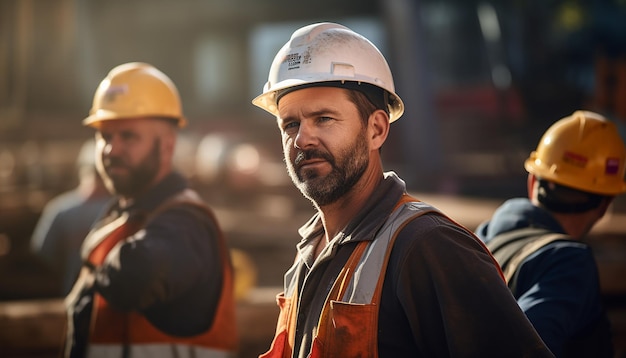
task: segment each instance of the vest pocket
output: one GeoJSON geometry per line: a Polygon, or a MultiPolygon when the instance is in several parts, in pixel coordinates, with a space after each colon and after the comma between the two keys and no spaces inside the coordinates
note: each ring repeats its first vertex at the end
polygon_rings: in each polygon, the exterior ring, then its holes
{"type": "Polygon", "coordinates": [[[373,304],[355,304],[338,301],[331,301],[328,319],[324,322],[315,340],[320,340],[316,345],[324,351],[321,356],[326,357],[377,357],[377,321],[378,307],[373,304]]]}

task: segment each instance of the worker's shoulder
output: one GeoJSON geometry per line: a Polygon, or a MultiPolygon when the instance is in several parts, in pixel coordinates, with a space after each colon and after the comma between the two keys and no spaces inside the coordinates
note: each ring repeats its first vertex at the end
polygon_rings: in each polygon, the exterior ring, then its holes
{"type": "Polygon", "coordinates": [[[203,200],[198,194],[191,190],[185,190],[183,192],[173,195],[164,201],[153,213],[150,221],[154,224],[160,221],[186,221],[209,222],[216,222],[215,213],[208,203],[203,200]]]}
{"type": "Polygon", "coordinates": [[[536,249],[534,253],[528,257],[529,259],[538,258],[546,260],[551,258],[566,261],[570,263],[577,263],[589,261],[595,261],[591,247],[585,243],[565,236],[550,242],[536,249]]]}
{"type": "Polygon", "coordinates": [[[469,240],[473,242],[477,240],[468,229],[457,223],[451,218],[438,210],[420,213],[422,214],[408,218],[399,229],[397,241],[400,245],[445,245],[445,242],[451,242],[459,240],[469,240]]]}
{"type": "Polygon", "coordinates": [[[417,229],[428,230],[435,230],[442,227],[459,228],[464,228],[443,211],[432,205],[421,201],[415,201],[406,203],[404,209],[408,215],[405,216],[406,226],[410,226],[413,230],[417,229]],[[414,213],[412,216],[410,212],[414,213]]]}

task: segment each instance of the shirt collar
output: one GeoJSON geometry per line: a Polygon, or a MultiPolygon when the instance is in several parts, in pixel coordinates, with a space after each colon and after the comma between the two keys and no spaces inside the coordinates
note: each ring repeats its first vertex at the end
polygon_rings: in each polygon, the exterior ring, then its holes
{"type": "MultiPolygon", "coordinates": [[[[393,172],[386,172],[382,181],[360,211],[338,235],[342,237],[337,240],[339,244],[355,241],[373,240],[378,230],[384,223],[393,210],[400,197],[406,192],[406,184],[393,172]]],[[[297,245],[300,250],[315,241],[322,235],[324,231],[319,213],[317,213],[298,230],[302,238],[301,242],[297,245]]]]}

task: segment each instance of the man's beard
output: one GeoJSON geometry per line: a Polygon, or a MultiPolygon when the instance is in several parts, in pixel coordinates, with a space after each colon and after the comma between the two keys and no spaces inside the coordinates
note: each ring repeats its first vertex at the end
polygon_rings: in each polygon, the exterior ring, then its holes
{"type": "MultiPolygon", "coordinates": [[[[339,153],[339,158],[336,158],[329,153],[317,150],[310,150],[300,151],[293,162],[286,159],[288,172],[293,182],[303,195],[319,206],[323,206],[331,204],[337,201],[352,189],[362,176],[369,164],[369,157],[365,132],[363,129],[351,146],[339,153]],[[325,176],[320,176],[316,170],[298,169],[300,161],[313,158],[321,158],[328,162],[332,168],[330,173],[325,176]]],[[[288,158],[288,154],[284,157],[288,158]]]]}
{"type": "Polygon", "coordinates": [[[135,197],[146,189],[152,182],[156,176],[159,170],[160,156],[160,142],[158,139],[153,142],[153,147],[146,157],[135,167],[131,167],[125,162],[123,158],[117,157],[110,157],[102,160],[105,169],[104,180],[107,187],[113,194],[119,195],[125,197],[135,197]],[[109,168],[120,167],[124,168],[128,171],[126,175],[120,175],[113,173],[109,173],[109,168]]]}

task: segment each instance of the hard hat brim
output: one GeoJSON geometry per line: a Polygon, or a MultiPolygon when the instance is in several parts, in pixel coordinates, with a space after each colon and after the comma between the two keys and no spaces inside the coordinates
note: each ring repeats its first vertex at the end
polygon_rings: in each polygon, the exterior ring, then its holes
{"type": "MultiPolygon", "coordinates": [[[[266,91],[252,100],[252,104],[266,111],[275,116],[278,116],[277,99],[277,94],[282,90],[293,88],[295,90],[308,87],[314,84],[319,86],[327,82],[329,83],[329,87],[338,87],[330,84],[337,82],[336,80],[320,81],[308,81],[300,79],[289,79],[291,80],[286,80],[272,87],[272,90],[266,91]]],[[[382,88],[384,90],[388,93],[391,98],[389,102],[389,109],[390,123],[395,121],[401,117],[404,112],[404,106],[403,102],[399,96],[382,88]]],[[[367,83],[379,87],[377,84],[361,81],[363,83],[367,83]]],[[[354,83],[359,81],[350,81],[354,83]]]]}
{"type": "MultiPolygon", "coordinates": [[[[157,114],[153,115],[129,116],[120,116],[119,114],[112,111],[102,110],[98,110],[98,112],[87,117],[81,121],[83,125],[95,128],[99,128],[99,124],[104,121],[120,120],[124,119],[147,118],[153,117],[156,118],[164,118],[163,115],[159,115],[157,114]]],[[[178,128],[183,128],[187,125],[187,121],[185,117],[181,116],[182,117],[172,117],[171,119],[176,122],[178,128]]]]}

